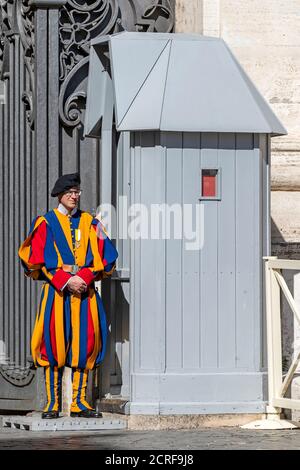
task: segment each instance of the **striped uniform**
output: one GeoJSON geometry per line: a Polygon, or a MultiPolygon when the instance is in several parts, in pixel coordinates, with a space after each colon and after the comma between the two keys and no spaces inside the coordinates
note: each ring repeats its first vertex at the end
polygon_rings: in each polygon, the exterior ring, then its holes
{"type": "MultiPolygon", "coordinates": [[[[92,369],[102,361],[105,353],[107,331],[105,314],[101,298],[95,289],[94,282],[112,274],[118,254],[99,220],[92,217],[89,213],[78,210],[71,216],[65,215],[55,209],[42,216],[38,216],[32,223],[28,236],[19,249],[19,253],[26,275],[35,280],[43,280],[42,292],[31,342],[32,357],[36,366],[42,366],[46,368],[46,389],[55,395],[55,387],[59,386],[59,375],[54,372],[66,365],[80,371],[86,371],[92,369]],[[87,292],[80,294],[71,294],[65,286],[72,274],[63,270],[62,265],[76,265],[80,267],[76,275],[81,277],[88,286],[87,292]],[[48,366],[52,372],[47,376],[48,366]],[[47,380],[50,384],[47,389],[47,380]]],[[[79,384],[80,394],[85,385],[84,378],[79,384]]],[[[48,397],[48,403],[52,401],[51,393],[48,397]]]]}

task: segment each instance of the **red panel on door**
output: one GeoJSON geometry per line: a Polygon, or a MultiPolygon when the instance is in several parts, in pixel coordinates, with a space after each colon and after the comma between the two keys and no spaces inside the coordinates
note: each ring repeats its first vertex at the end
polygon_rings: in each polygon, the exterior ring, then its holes
{"type": "Polygon", "coordinates": [[[202,170],[202,197],[216,197],[217,195],[217,172],[214,170],[202,170]]]}

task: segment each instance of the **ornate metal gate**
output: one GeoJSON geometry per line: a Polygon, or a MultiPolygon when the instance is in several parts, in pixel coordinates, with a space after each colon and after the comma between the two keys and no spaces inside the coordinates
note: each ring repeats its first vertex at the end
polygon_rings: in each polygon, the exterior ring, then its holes
{"type": "MultiPolygon", "coordinates": [[[[28,231],[31,219],[53,207],[53,201],[49,197],[49,191],[59,174],[80,170],[83,188],[82,207],[94,213],[101,201],[109,202],[114,200],[111,182],[100,189],[101,164],[100,142],[83,138],[83,126],[88,68],[89,41],[99,35],[123,31],[171,31],[174,23],[174,7],[172,0],[0,0],[0,79],[4,82],[5,96],[4,103],[0,105],[0,225],[1,229],[0,248],[0,277],[2,284],[0,302],[0,409],[33,409],[40,406],[42,396],[35,371],[30,369],[29,351],[30,337],[37,305],[39,286],[25,279],[17,257],[18,247],[28,231]]],[[[120,385],[121,375],[117,369],[122,369],[122,360],[118,355],[118,342],[128,337],[128,324],[118,317],[123,309],[115,309],[112,313],[112,332],[118,331],[118,336],[112,335],[110,361],[106,362],[106,375],[112,388],[120,385]]],[[[121,288],[119,281],[117,289],[112,288],[108,300],[121,288]]]]}

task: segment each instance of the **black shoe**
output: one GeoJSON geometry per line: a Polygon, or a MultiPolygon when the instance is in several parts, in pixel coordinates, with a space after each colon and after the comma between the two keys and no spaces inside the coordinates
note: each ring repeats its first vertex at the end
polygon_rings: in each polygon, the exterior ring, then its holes
{"type": "Polygon", "coordinates": [[[59,412],[57,411],[47,411],[45,412],[46,411],[42,412],[42,419],[55,419],[59,418],[59,412]]]}
{"type": "Polygon", "coordinates": [[[94,418],[103,418],[102,413],[96,411],[96,410],[91,409],[87,409],[79,412],[71,412],[70,415],[71,417],[75,417],[94,418]]]}

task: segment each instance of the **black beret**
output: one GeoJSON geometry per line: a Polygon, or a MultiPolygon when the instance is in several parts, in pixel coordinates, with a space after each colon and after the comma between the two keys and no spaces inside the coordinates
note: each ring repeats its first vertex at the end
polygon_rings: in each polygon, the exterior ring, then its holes
{"type": "Polygon", "coordinates": [[[53,197],[57,196],[61,193],[73,187],[78,186],[80,185],[81,181],[79,173],[73,173],[75,174],[70,174],[62,175],[56,182],[52,190],[51,195],[53,197]]]}

